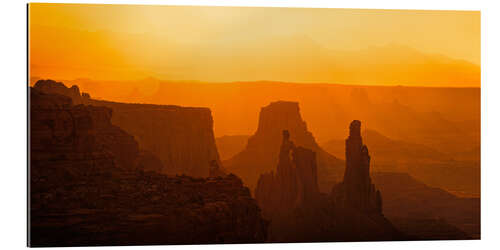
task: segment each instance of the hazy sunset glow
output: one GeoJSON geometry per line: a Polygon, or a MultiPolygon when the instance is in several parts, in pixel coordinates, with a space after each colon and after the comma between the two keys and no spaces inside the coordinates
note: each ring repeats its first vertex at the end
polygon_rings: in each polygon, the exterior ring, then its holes
{"type": "Polygon", "coordinates": [[[481,13],[476,11],[388,10],[236,7],[164,6],[85,4],[36,4],[29,4],[28,42],[29,62],[28,95],[29,141],[29,246],[40,247],[260,243],[440,240],[481,240],[481,13]]]}
{"type": "Polygon", "coordinates": [[[259,80],[377,85],[446,86],[480,86],[480,12],[466,11],[363,10],[345,9],[259,8],[227,7],[196,7],[121,5],[35,4],[29,5],[30,59],[30,77],[62,79],[90,78],[96,80],[137,80],[152,77],[163,80],[193,80],[211,82],[254,81],[259,80]]]}

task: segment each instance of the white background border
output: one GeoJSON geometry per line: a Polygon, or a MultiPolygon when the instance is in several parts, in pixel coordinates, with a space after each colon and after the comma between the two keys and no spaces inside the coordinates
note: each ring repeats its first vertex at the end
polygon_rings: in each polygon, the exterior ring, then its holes
{"type": "MultiPolygon", "coordinates": [[[[500,30],[500,5],[497,1],[477,0],[425,0],[413,1],[391,0],[351,0],[347,1],[303,0],[231,0],[218,0],[136,1],[132,0],[106,1],[47,1],[36,2],[114,3],[129,4],[207,5],[216,6],[248,6],[293,7],[398,9],[470,10],[481,10],[481,28],[482,120],[481,128],[482,140],[482,205],[482,221],[481,240],[467,241],[434,241],[398,242],[338,243],[268,244],[184,246],[157,246],[149,248],[188,249],[232,249],[236,246],[240,249],[272,249],[276,247],[290,249],[312,248],[317,249],[426,249],[498,249],[500,245],[498,239],[500,235],[499,169],[497,156],[498,152],[496,142],[499,141],[500,119],[498,110],[500,106],[499,86],[500,30]]],[[[1,57],[0,78],[0,193],[0,244],[3,249],[17,249],[26,247],[26,138],[26,88],[27,84],[26,71],[27,64],[26,55],[26,1],[3,1],[0,5],[0,43],[1,57]]],[[[126,249],[138,249],[144,247],[126,247],[126,249]]]]}

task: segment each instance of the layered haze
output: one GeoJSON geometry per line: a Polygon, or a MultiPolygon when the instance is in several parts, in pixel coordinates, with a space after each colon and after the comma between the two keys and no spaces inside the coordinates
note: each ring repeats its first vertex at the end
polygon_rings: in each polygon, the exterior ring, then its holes
{"type": "Polygon", "coordinates": [[[209,82],[255,81],[264,80],[311,83],[325,82],[347,84],[381,85],[442,86],[480,86],[480,12],[329,9],[212,7],[50,4],[31,4],[29,9],[30,21],[30,76],[63,79],[89,78],[97,80],[138,80],[150,77],[166,80],[195,80],[209,82]]]}

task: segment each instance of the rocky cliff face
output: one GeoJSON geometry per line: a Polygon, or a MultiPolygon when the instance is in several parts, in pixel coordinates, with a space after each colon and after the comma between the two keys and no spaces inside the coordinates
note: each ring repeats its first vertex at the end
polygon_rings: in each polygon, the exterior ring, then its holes
{"type": "Polygon", "coordinates": [[[210,163],[214,160],[220,163],[213,132],[213,123],[211,112],[208,108],[195,108],[166,105],[137,104],[121,103],[90,99],[88,94],[81,95],[77,86],[66,88],[63,84],[48,80],[40,80],[33,87],[45,93],[56,93],[68,96],[76,103],[81,103],[110,108],[113,112],[111,123],[121,128],[128,133],[134,136],[138,142],[141,149],[149,152],[159,157],[164,167],[160,172],[170,174],[184,174],[196,177],[208,177],[210,163]]]}
{"type": "Polygon", "coordinates": [[[349,136],[346,140],[345,144],[346,162],[346,167],[343,182],[336,186],[333,191],[337,204],[345,207],[357,209],[365,212],[382,214],[382,200],[380,192],[376,189],[374,184],[372,184],[370,174],[370,158],[368,148],[363,144],[360,132],[361,126],[361,122],[355,119],[350,125],[350,129],[349,136]]]}
{"type": "Polygon", "coordinates": [[[210,164],[214,160],[220,163],[219,156],[217,151],[213,129],[213,123],[211,112],[208,108],[191,108],[175,106],[142,104],[131,104],[92,100],[92,104],[111,108],[115,112],[111,122],[122,128],[129,133],[135,136],[141,147],[157,155],[161,160],[165,168],[162,173],[173,174],[184,174],[196,177],[208,177],[210,164]]]}
{"type": "Polygon", "coordinates": [[[224,162],[224,166],[230,171],[240,176],[249,187],[255,188],[260,174],[271,171],[278,164],[282,133],[283,130],[288,130],[291,136],[291,140],[298,146],[309,149],[316,152],[318,171],[320,177],[318,181],[321,190],[330,190],[333,185],[336,181],[340,181],[342,174],[342,161],[327,153],[319,147],[311,133],[307,130],[307,126],[300,115],[299,104],[295,102],[277,101],[261,109],[258,128],[255,134],[249,138],[245,149],[230,159],[224,162]]]}
{"type": "Polygon", "coordinates": [[[246,243],[266,241],[267,225],[260,215],[260,210],[239,178],[233,175],[205,179],[183,176],[171,177],[153,172],[162,165],[153,154],[139,151],[139,146],[132,136],[111,123],[111,109],[104,107],[73,105],[71,98],[57,94],[47,94],[30,88],[30,142],[29,221],[30,225],[29,242],[30,246],[132,245],[159,244],[246,243]]]}
{"type": "Polygon", "coordinates": [[[290,210],[302,206],[306,203],[315,201],[319,193],[317,178],[316,153],[310,150],[300,147],[296,147],[293,142],[289,139],[289,132],[285,129],[283,136],[276,173],[273,172],[262,174],[259,179],[255,191],[255,197],[264,213],[271,217],[275,214],[290,210]]]}
{"type": "Polygon", "coordinates": [[[140,159],[138,144],[133,137],[114,125],[110,121],[112,112],[110,108],[79,105],[74,106],[71,99],[65,96],[57,94],[46,94],[34,89],[30,89],[30,141],[31,165],[33,173],[37,173],[39,169],[47,167],[64,167],[77,164],[82,172],[99,165],[103,169],[121,168],[129,170],[137,168],[137,163],[140,159]]]}

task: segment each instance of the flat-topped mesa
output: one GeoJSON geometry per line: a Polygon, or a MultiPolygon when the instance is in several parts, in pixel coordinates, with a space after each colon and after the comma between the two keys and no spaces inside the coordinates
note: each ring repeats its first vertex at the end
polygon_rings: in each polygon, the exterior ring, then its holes
{"type": "Polygon", "coordinates": [[[213,120],[210,109],[206,108],[190,107],[184,107],[169,105],[137,104],[122,103],[105,101],[92,100],[92,105],[104,106],[113,109],[114,114],[111,121],[136,137],[141,147],[157,155],[162,161],[165,167],[163,173],[174,175],[177,174],[183,174],[196,177],[209,177],[209,172],[210,164],[214,159],[222,168],[215,142],[215,138],[213,130],[213,120]]]}
{"type": "Polygon", "coordinates": [[[163,165],[162,173],[171,174],[183,174],[196,177],[208,177],[210,164],[214,159],[222,169],[216,146],[213,128],[213,120],[210,108],[196,107],[184,107],[172,105],[139,104],[123,103],[90,99],[89,95],[84,93],[80,95],[78,87],[66,88],[64,84],[50,80],[43,80],[36,83],[33,87],[45,93],[55,93],[69,96],[73,102],[105,107],[113,109],[112,123],[135,137],[141,149],[149,152],[159,157],[163,165]]]}
{"type": "Polygon", "coordinates": [[[332,188],[333,184],[341,180],[343,172],[343,162],[321,149],[317,143],[312,133],[308,130],[306,122],[302,119],[298,102],[278,101],[261,108],[259,116],[259,123],[255,134],[250,137],[245,149],[228,160],[224,161],[224,165],[230,171],[241,177],[250,188],[255,188],[260,175],[275,169],[278,164],[279,167],[280,154],[285,152],[281,147],[289,147],[288,143],[292,141],[296,147],[301,147],[309,149],[315,152],[317,157],[318,171],[320,176],[319,185],[324,192],[328,192],[332,188]],[[283,130],[289,131],[284,138],[282,134],[283,130]]]}
{"type": "Polygon", "coordinates": [[[316,153],[311,150],[301,147],[296,147],[293,142],[289,140],[289,133],[286,129],[283,133],[282,144],[279,155],[279,160],[276,173],[272,172],[262,174],[259,179],[255,192],[256,199],[266,216],[271,217],[276,214],[293,211],[294,208],[304,205],[316,198],[319,194],[317,178],[316,153]]]}
{"type": "Polygon", "coordinates": [[[309,144],[306,146],[312,146],[315,142],[313,136],[307,129],[306,123],[302,118],[300,114],[299,103],[286,101],[277,101],[269,104],[268,106],[262,107],[259,116],[259,122],[256,135],[265,136],[279,136],[284,127],[296,136],[301,137],[301,141],[304,140],[303,144],[309,144]]]}
{"type": "Polygon", "coordinates": [[[357,120],[351,121],[349,136],[346,140],[345,148],[346,158],[346,167],[343,182],[338,185],[334,190],[334,192],[340,205],[346,206],[359,209],[363,211],[382,213],[382,201],[380,193],[371,182],[370,173],[370,157],[367,146],[363,144],[362,138],[360,133],[361,127],[361,122],[357,120]]]}

